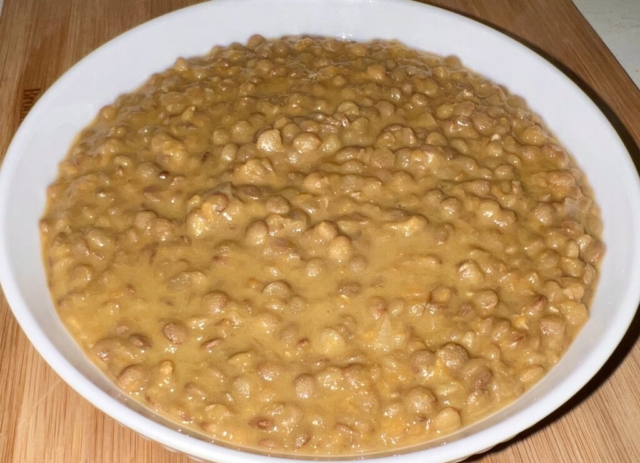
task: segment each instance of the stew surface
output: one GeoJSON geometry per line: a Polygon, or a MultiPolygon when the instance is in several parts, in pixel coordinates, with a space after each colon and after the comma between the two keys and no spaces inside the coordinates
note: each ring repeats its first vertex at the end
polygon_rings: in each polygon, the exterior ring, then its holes
{"type": "Polygon", "coordinates": [[[48,191],[48,205],[41,223],[44,261],[51,293],[61,319],[87,354],[124,391],[165,416],[223,442],[271,451],[307,454],[350,454],[398,448],[446,435],[497,410],[521,395],[556,363],[585,322],[603,251],[599,213],[583,173],[521,99],[463,67],[456,58],[440,58],[385,41],[358,43],[318,37],[288,37],[271,41],[255,35],[245,44],[214,48],[208,56],[177,60],[173,68],[153,76],[145,85],[101,110],[96,120],[79,135],[48,191]]]}

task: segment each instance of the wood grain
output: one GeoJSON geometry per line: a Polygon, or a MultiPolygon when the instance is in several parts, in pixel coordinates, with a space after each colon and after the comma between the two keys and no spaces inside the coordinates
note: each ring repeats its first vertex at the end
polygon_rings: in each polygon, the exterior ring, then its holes
{"type": "MultiPolygon", "coordinates": [[[[8,463],[144,462],[171,463],[190,461],[187,457],[172,453],[124,428],[100,412],[70,389],[40,358],[19,328],[4,299],[0,293],[0,461],[8,463]]],[[[3,105],[0,114],[0,153],[4,153],[21,120],[37,98],[67,69],[92,50],[117,35],[149,19],[195,2],[188,0],[6,0],[0,18],[0,100],[3,105]]],[[[640,395],[637,384],[640,373],[640,318],[636,317],[630,331],[603,370],[572,400],[537,426],[486,454],[474,457],[469,461],[490,462],[591,462],[622,463],[640,461],[640,395]]],[[[547,57],[583,87],[615,125],[638,166],[640,159],[640,93],[603,43],[569,0],[433,0],[432,3],[477,19],[509,34],[547,57]]]]}

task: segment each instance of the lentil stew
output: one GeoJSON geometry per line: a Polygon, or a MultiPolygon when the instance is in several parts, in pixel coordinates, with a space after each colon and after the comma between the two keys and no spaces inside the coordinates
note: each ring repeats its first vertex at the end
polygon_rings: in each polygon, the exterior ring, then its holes
{"type": "Polygon", "coordinates": [[[456,57],[441,58],[386,41],[359,43],[319,37],[287,37],[270,41],[256,35],[246,43],[214,48],[208,56],[177,60],[173,68],[153,76],[145,85],[102,109],[96,120],[79,135],[48,191],[48,205],[41,223],[43,254],[51,294],[62,321],[89,356],[125,392],[164,416],[228,444],[296,454],[343,455],[399,448],[444,436],[505,406],[526,391],[556,363],[586,321],[603,251],[599,211],[583,173],[522,99],[464,68],[456,57]]]}

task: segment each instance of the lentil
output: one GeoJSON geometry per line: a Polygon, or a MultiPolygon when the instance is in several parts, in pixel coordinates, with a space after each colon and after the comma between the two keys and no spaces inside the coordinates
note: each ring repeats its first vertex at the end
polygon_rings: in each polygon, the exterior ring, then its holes
{"type": "Polygon", "coordinates": [[[216,47],[208,56],[184,59],[102,110],[93,124],[79,135],[48,192],[49,200],[41,225],[45,268],[60,317],[91,359],[128,394],[181,424],[230,444],[316,455],[360,453],[418,444],[452,432],[512,402],[554,365],[588,318],[588,309],[604,250],[599,212],[583,174],[522,101],[461,66],[460,61],[410,50],[395,42],[354,43],[316,37],[287,37],[272,41],[254,35],[245,46],[216,47]]]}

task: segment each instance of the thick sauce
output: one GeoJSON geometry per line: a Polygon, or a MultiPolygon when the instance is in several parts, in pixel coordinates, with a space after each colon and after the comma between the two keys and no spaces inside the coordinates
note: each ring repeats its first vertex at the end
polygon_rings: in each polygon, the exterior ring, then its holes
{"type": "Polygon", "coordinates": [[[246,46],[235,44],[199,58],[179,59],[173,68],[152,77],[142,88],[103,108],[95,122],[81,133],[49,191],[49,203],[41,224],[44,258],[51,292],[62,320],[90,357],[128,394],[174,420],[225,442],[279,452],[346,454],[397,448],[445,435],[494,411],[518,397],[555,364],[589,316],[587,306],[597,281],[597,265],[603,253],[600,216],[582,172],[520,99],[462,67],[456,59],[431,56],[388,42],[357,43],[309,37],[269,41],[253,36],[246,46]]]}

